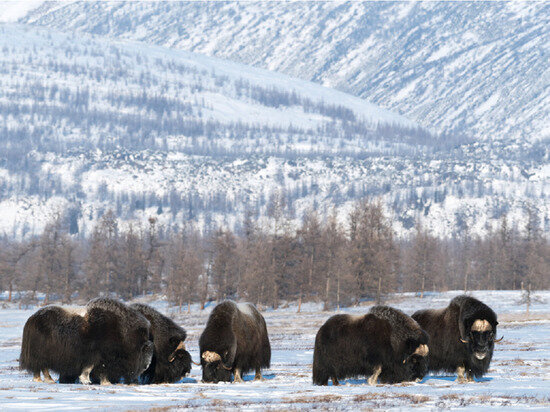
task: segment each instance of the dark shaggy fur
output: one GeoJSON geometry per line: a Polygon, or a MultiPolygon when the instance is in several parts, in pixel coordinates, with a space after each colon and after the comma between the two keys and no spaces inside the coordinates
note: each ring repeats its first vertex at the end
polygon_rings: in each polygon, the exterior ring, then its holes
{"type": "Polygon", "coordinates": [[[488,306],[476,299],[465,295],[453,298],[447,308],[436,310],[421,310],[414,313],[412,317],[427,331],[430,337],[429,370],[438,371],[455,372],[459,368],[464,368],[468,378],[474,377],[480,377],[488,371],[494,348],[494,338],[497,332],[497,316],[488,306]],[[491,330],[482,333],[471,330],[472,325],[477,319],[488,321],[491,326],[491,330]],[[477,359],[476,354],[483,354],[484,359],[477,359]],[[469,343],[462,343],[461,339],[467,340],[469,343]]]}
{"type": "MultiPolygon", "coordinates": [[[[40,372],[46,370],[52,370],[63,376],[72,376],[73,383],[85,368],[97,364],[100,358],[99,348],[101,344],[100,339],[100,334],[105,325],[102,323],[102,319],[93,318],[95,314],[93,313],[82,316],[57,306],[49,306],[40,309],[29,318],[24,326],[21,351],[19,362],[21,369],[27,370],[40,378],[40,372]]],[[[65,382],[61,378],[59,382],[65,382]]]]}
{"type": "Polygon", "coordinates": [[[151,325],[151,330],[154,346],[154,353],[151,363],[146,371],[141,375],[140,380],[143,383],[175,383],[191,371],[191,357],[188,351],[178,347],[186,338],[186,331],[172,320],[148,305],[142,304],[133,304],[129,306],[138,311],[150,321],[151,325]]]}
{"type": "Polygon", "coordinates": [[[205,329],[201,335],[199,342],[203,375],[203,381],[208,382],[230,381],[232,372],[235,376],[235,381],[239,381],[242,375],[254,369],[257,378],[261,378],[260,372],[262,368],[270,367],[271,350],[265,320],[256,308],[251,304],[242,304],[238,305],[232,301],[225,301],[216,306],[210,315],[205,329]],[[205,352],[213,352],[220,355],[221,360],[213,362],[207,362],[204,358],[205,352]]]}
{"type": "Polygon", "coordinates": [[[369,384],[375,384],[378,374],[381,382],[392,383],[420,379],[425,375],[427,368],[425,357],[413,354],[419,346],[427,344],[428,336],[410,317],[395,309],[383,306],[375,306],[366,316],[334,315],[319,330],[316,337],[313,364],[313,383],[319,385],[327,385],[329,377],[337,385],[339,380],[350,377],[375,375],[369,379],[369,384]]]}
{"type": "Polygon", "coordinates": [[[338,384],[338,380],[352,377],[373,375],[374,368],[379,365],[390,365],[393,354],[390,343],[391,326],[388,322],[371,314],[361,316],[339,315],[331,316],[321,327],[316,336],[313,361],[313,383],[317,385],[327,385],[330,377],[334,385],[338,384]]]}
{"type": "Polygon", "coordinates": [[[380,377],[381,381],[390,383],[422,379],[426,374],[428,370],[428,364],[427,357],[414,354],[415,350],[421,345],[428,345],[429,338],[428,335],[414,319],[397,309],[387,306],[379,305],[371,308],[369,312],[381,319],[388,321],[391,326],[390,342],[394,355],[394,364],[392,368],[383,368],[380,377]]]}
{"type": "Polygon", "coordinates": [[[150,323],[143,315],[136,310],[114,299],[106,298],[98,298],[90,301],[86,307],[89,314],[94,314],[94,318],[103,318],[103,322],[108,326],[104,328],[102,335],[102,344],[100,349],[101,357],[99,364],[93,369],[92,378],[93,382],[109,383],[116,383],[122,380],[126,383],[135,383],[140,375],[148,368],[152,359],[154,346],[150,336],[150,323]]]}

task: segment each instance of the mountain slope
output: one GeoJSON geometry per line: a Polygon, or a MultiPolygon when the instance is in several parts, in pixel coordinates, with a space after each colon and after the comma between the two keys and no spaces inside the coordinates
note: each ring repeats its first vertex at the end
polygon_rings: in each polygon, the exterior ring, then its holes
{"type": "Polygon", "coordinates": [[[112,37],[140,40],[150,43],[212,55],[285,73],[352,93],[381,106],[400,113],[422,125],[444,131],[465,133],[477,139],[535,141],[548,140],[550,136],[547,120],[550,116],[550,72],[547,65],[550,40],[550,4],[543,2],[470,3],[454,2],[403,3],[395,2],[346,3],[332,2],[314,3],[304,2],[221,3],[171,2],[78,2],[73,4],[49,2],[28,14],[21,21],[65,30],[69,29],[112,37]]]}
{"type": "Polygon", "coordinates": [[[12,24],[0,25],[0,210],[0,233],[18,237],[40,232],[47,221],[56,215],[64,216],[74,233],[87,234],[106,209],[113,209],[122,220],[143,222],[153,215],[168,230],[191,220],[207,231],[220,224],[236,228],[249,210],[267,225],[282,214],[295,223],[311,208],[327,216],[335,206],[342,220],[355,200],[368,195],[382,198],[399,234],[408,234],[419,221],[443,237],[467,230],[482,234],[506,212],[517,222],[528,204],[537,204],[545,230],[550,230],[547,161],[542,150],[537,161],[519,146],[481,144],[459,136],[432,134],[404,118],[352,96],[284,75],[195,54],[137,43],[12,24]]]}

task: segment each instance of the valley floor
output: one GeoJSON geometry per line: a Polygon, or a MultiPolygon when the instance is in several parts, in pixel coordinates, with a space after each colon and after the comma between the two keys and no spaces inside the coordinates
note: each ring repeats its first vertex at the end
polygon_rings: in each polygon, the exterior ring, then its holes
{"type": "MultiPolygon", "coordinates": [[[[317,304],[303,304],[301,313],[296,313],[296,305],[264,312],[272,344],[272,368],[264,372],[265,382],[253,382],[253,375],[247,375],[243,384],[202,384],[200,368],[195,366],[190,375],[177,384],[140,386],[115,385],[107,386],[62,385],[31,382],[33,377],[17,370],[23,324],[35,310],[21,310],[9,306],[0,310],[0,410],[67,410],[97,408],[107,410],[168,410],[200,407],[208,410],[243,409],[261,410],[326,409],[334,410],[381,409],[475,409],[486,407],[522,410],[526,408],[550,409],[550,291],[534,293],[535,301],[531,306],[529,316],[525,312],[525,305],[521,303],[521,293],[516,291],[478,291],[471,294],[490,305],[499,315],[499,336],[504,335],[504,341],[497,345],[489,373],[480,382],[465,384],[455,383],[455,376],[429,375],[420,383],[368,386],[365,379],[346,380],[342,386],[317,387],[311,384],[311,368],[314,338],[317,330],[333,312],[322,312],[317,304]]],[[[155,306],[175,319],[188,330],[189,335],[186,343],[194,360],[199,360],[198,340],[210,310],[199,311],[193,307],[191,314],[181,313],[161,302],[154,302],[155,306]]],[[[386,303],[412,314],[416,309],[444,307],[458,292],[428,294],[422,299],[412,294],[393,295],[386,303]]],[[[342,312],[363,313],[369,309],[367,305],[342,310],[342,312]]]]}

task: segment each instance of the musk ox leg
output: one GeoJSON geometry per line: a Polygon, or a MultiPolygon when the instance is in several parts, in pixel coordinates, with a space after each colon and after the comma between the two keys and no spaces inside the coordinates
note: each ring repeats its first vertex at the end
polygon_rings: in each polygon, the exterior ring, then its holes
{"type": "Polygon", "coordinates": [[[331,379],[334,387],[335,386],[339,386],[339,382],[336,376],[332,376],[331,379]]]}
{"type": "Polygon", "coordinates": [[[44,376],[44,382],[49,383],[55,383],[55,382],[51,376],[48,369],[46,368],[42,370],[42,372],[44,376]]]}
{"type": "Polygon", "coordinates": [[[260,368],[256,368],[255,375],[254,381],[260,380],[258,381],[264,381],[264,378],[262,377],[261,370],[260,368]]]}
{"type": "Polygon", "coordinates": [[[38,372],[34,372],[33,377],[33,381],[36,382],[42,382],[41,375],[40,376],[40,371],[38,372]]]}
{"type": "Polygon", "coordinates": [[[79,377],[80,382],[83,384],[87,385],[91,384],[90,374],[93,368],[93,365],[91,366],[84,368],[80,376],[79,377]]]}
{"type": "Polygon", "coordinates": [[[104,375],[103,374],[100,378],[100,385],[104,386],[108,385],[111,385],[111,383],[108,378],[104,375]]]}
{"type": "Polygon", "coordinates": [[[469,382],[474,382],[474,379],[472,374],[471,371],[467,371],[466,376],[466,381],[469,382]]]}
{"type": "Polygon", "coordinates": [[[461,366],[460,365],[457,369],[457,377],[456,381],[459,383],[466,383],[467,381],[466,377],[465,376],[465,371],[466,373],[465,367],[461,366]]]}
{"type": "Polygon", "coordinates": [[[234,375],[234,383],[243,383],[242,377],[241,376],[241,372],[239,368],[235,368],[234,375]]]}
{"type": "Polygon", "coordinates": [[[382,366],[380,365],[379,365],[375,367],[373,373],[368,379],[368,381],[367,381],[369,385],[374,386],[377,384],[378,378],[382,370],[382,366]]]}

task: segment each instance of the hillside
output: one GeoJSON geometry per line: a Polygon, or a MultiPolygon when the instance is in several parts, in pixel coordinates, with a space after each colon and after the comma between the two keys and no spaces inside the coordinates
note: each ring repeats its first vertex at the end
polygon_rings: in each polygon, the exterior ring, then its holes
{"type": "Polygon", "coordinates": [[[89,2],[65,3],[49,2],[20,18],[22,22],[64,30],[68,29],[116,38],[132,39],[215,56],[284,73],[348,92],[405,116],[424,126],[446,132],[466,133],[478,140],[536,142],[550,137],[547,121],[550,107],[548,56],[550,40],[550,5],[546,2],[484,2],[462,3],[437,2],[415,3],[383,2],[326,2],[313,4],[306,2],[214,2],[207,5],[194,2],[89,2]]]}
{"type": "Polygon", "coordinates": [[[531,152],[519,151],[508,145],[479,144],[464,136],[432,133],[406,119],[349,94],[279,74],[205,56],[128,41],[115,41],[83,34],[76,35],[20,25],[6,24],[0,26],[0,136],[2,211],[0,229],[5,235],[19,237],[39,232],[54,214],[66,215],[72,227],[84,236],[105,211],[113,208],[122,219],[145,220],[154,214],[166,228],[191,219],[206,231],[220,224],[237,227],[247,210],[261,217],[272,217],[275,204],[290,221],[299,221],[306,210],[314,208],[327,215],[335,205],[343,220],[353,201],[366,196],[381,196],[399,234],[407,234],[420,220],[439,236],[449,236],[469,228],[480,234],[507,212],[514,221],[521,221],[526,205],[535,204],[539,209],[545,230],[549,230],[548,181],[544,159],[532,161],[531,152]]]}

